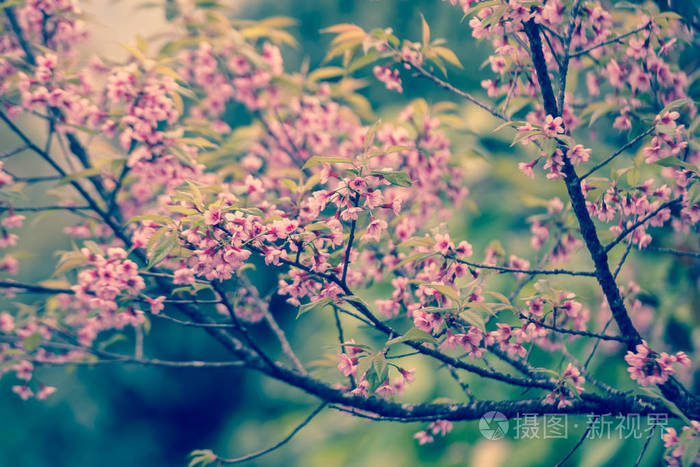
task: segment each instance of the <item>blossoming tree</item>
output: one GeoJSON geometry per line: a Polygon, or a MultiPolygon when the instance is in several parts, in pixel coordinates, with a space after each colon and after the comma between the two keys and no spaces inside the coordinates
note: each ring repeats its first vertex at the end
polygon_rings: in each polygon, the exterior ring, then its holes
{"type": "MultiPolygon", "coordinates": [[[[696,46],[698,21],[653,5],[615,5],[579,0],[450,0],[465,18],[464,33],[493,45],[481,83],[487,97],[476,97],[450,84],[447,73],[462,73],[460,61],[423,19],[421,38],[397,38],[389,28],[367,31],[355,24],[338,24],[324,30],[333,37],[324,67],[286,71],[279,46],[294,43],[287,17],[242,22],[216,1],[166,1],[161,5],[171,26],[166,34],[125,46],[129,58],[119,63],[80,53],[86,34],[79,2],[67,0],[21,0],[2,3],[0,119],[15,138],[4,142],[0,164],[1,247],[10,251],[0,262],[5,309],[0,314],[0,373],[16,380],[12,390],[23,399],[44,399],[57,390],[43,381],[41,367],[109,362],[185,368],[242,367],[317,396],[320,404],[282,443],[234,460],[206,450],[192,452],[192,466],[250,460],[282,445],[323,409],[378,420],[426,423],[414,436],[421,445],[450,432],[454,422],[476,420],[494,410],[509,418],[525,414],[662,414],[681,420],[683,430],[666,429],[666,463],[693,466],[700,450],[700,400],[692,388],[691,357],[677,348],[673,335],[655,333],[639,314],[664,312],[644,299],[646,271],[636,271],[635,282],[618,280],[627,260],[634,255],[666,255],[678,263],[699,260],[700,184],[697,108],[691,96],[697,73],[688,77],[678,57],[696,46]],[[510,167],[521,179],[560,186],[565,197],[538,201],[536,215],[521,219],[531,226],[530,250],[517,256],[498,244],[478,248],[451,233],[447,223],[469,195],[464,171],[449,136],[460,132],[459,104],[479,107],[526,158],[510,167]],[[12,230],[45,211],[70,213],[74,222],[63,231],[74,241],[42,283],[24,283],[11,279],[21,266],[13,248],[27,248],[12,230]],[[268,304],[272,293],[286,298],[302,320],[313,314],[336,323],[334,361],[328,366],[300,358],[268,304]],[[165,321],[205,331],[232,355],[229,361],[171,361],[143,356],[149,329],[165,321]],[[402,400],[402,390],[422,375],[402,363],[405,356],[418,356],[452,376],[464,400],[432,402],[402,400]],[[378,85],[401,94],[406,81],[420,81],[425,99],[415,99],[393,118],[376,121],[357,74],[369,71],[378,85]],[[629,381],[611,385],[588,369],[602,345],[610,362],[628,365],[629,381]],[[29,184],[54,185],[57,202],[49,206],[29,206],[21,191],[29,184]],[[10,169],[14,159],[29,158],[53,171],[52,177],[21,177],[10,169]],[[620,141],[613,153],[597,154],[590,147],[600,123],[620,141]],[[528,389],[520,399],[490,400],[487,391],[496,384],[528,389]],[[134,353],[110,352],[109,341],[121,329],[133,339],[134,353]],[[250,274],[256,268],[276,277],[274,290],[264,290],[250,274]],[[576,283],[590,280],[598,295],[578,297],[576,283]],[[441,88],[452,100],[428,105],[430,94],[441,88]],[[230,109],[245,113],[248,124],[234,126],[230,109]],[[267,326],[275,339],[260,339],[252,330],[267,326]]],[[[323,347],[308,341],[305,355],[314,348],[323,362],[323,347]]]]}

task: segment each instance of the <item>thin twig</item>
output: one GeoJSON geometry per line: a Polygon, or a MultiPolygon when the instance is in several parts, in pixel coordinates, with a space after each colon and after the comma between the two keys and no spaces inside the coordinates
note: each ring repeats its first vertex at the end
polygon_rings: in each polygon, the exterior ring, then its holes
{"type": "Polygon", "coordinates": [[[479,100],[470,94],[455,87],[451,84],[439,78],[422,67],[409,61],[403,61],[403,64],[408,66],[424,77],[432,81],[440,87],[451,92],[456,95],[471,102],[494,116],[504,121],[508,121],[507,116],[483,103],[479,100]]]}
{"type": "Polygon", "coordinates": [[[625,239],[625,237],[631,233],[645,223],[654,217],[661,211],[679,202],[680,202],[680,198],[676,198],[663,203],[651,212],[623,230],[618,236],[617,238],[607,245],[604,249],[605,253],[609,252],[613,248],[618,244],[625,239]]]}
{"type": "Polygon", "coordinates": [[[655,127],[651,127],[646,130],[625,144],[607,158],[590,169],[582,175],[577,178],[582,181],[593,173],[607,164],[621,154],[626,150],[631,147],[639,141],[650,134],[655,130],[655,127]]]}
{"type": "Polygon", "coordinates": [[[642,251],[648,251],[660,253],[664,253],[679,256],[685,256],[695,258],[700,258],[700,252],[686,251],[663,248],[651,247],[647,247],[642,251]]]}
{"type": "Polygon", "coordinates": [[[541,270],[543,269],[523,269],[506,267],[476,263],[456,258],[457,257],[449,257],[460,263],[465,264],[474,268],[483,269],[489,269],[503,272],[536,275],[559,275],[582,276],[595,277],[595,272],[591,271],[574,271],[563,269],[541,270]]]}
{"type": "MultiPolygon", "coordinates": [[[[337,330],[338,334],[338,338],[343,354],[347,353],[347,351],[345,343],[344,332],[340,318],[339,313],[339,306],[333,305],[335,323],[337,330]]],[[[349,381],[352,388],[356,388],[356,383],[354,378],[352,374],[348,374],[349,381]]]]}
{"type": "Polygon", "coordinates": [[[470,389],[468,384],[462,380],[457,372],[454,367],[448,365],[448,370],[453,379],[456,381],[462,390],[467,396],[470,403],[472,403],[475,399],[474,395],[470,389]]]}
{"type": "Polygon", "coordinates": [[[8,210],[19,212],[32,212],[55,211],[61,210],[72,211],[85,211],[93,209],[88,206],[68,206],[54,205],[52,206],[24,207],[4,206],[0,206],[0,212],[8,210]]]}
{"type": "Polygon", "coordinates": [[[17,154],[29,148],[26,147],[28,146],[21,146],[19,147],[14,149],[8,152],[1,155],[0,154],[0,159],[3,159],[8,158],[17,154]]]}
{"type": "Polygon", "coordinates": [[[613,341],[624,342],[628,339],[620,336],[614,336],[602,334],[598,334],[593,332],[567,329],[554,326],[545,323],[541,321],[536,320],[521,313],[519,318],[524,319],[537,325],[556,332],[574,335],[577,335],[595,338],[603,340],[608,340],[613,341]]]}
{"type": "Polygon", "coordinates": [[[221,463],[230,464],[240,463],[257,458],[275,450],[283,446],[287,443],[315,417],[326,407],[327,403],[325,400],[318,407],[313,410],[309,416],[292,430],[287,436],[277,443],[265,449],[241,457],[228,459],[226,458],[217,457],[217,461],[221,463]]]}
{"type": "Polygon", "coordinates": [[[637,467],[639,466],[652,438],[657,426],[657,425],[656,421],[652,426],[643,446],[633,467],[637,467]]]}
{"type": "Polygon", "coordinates": [[[224,323],[202,323],[190,321],[185,321],[174,318],[161,313],[159,314],[150,314],[149,316],[167,321],[173,322],[180,325],[189,327],[204,328],[235,328],[236,326],[232,324],[224,323]]]}
{"type": "Polygon", "coordinates": [[[558,463],[557,463],[555,467],[561,467],[575,452],[582,444],[585,440],[590,432],[595,422],[600,416],[594,416],[582,436],[576,444],[568,454],[558,463]]]}
{"type": "MultiPolygon", "coordinates": [[[[601,341],[600,339],[596,339],[593,348],[587,358],[583,366],[583,369],[586,369],[591,361],[601,341]]],[[[605,333],[607,329],[613,321],[614,317],[611,317],[606,323],[603,328],[604,329],[601,331],[601,335],[605,333]]]]}
{"type": "Polygon", "coordinates": [[[616,37],[603,42],[585,49],[574,52],[570,54],[571,58],[575,58],[587,54],[593,50],[608,45],[618,42],[623,39],[630,36],[649,28],[652,23],[648,23],[643,26],[623,34],[616,36],[616,37]]]}

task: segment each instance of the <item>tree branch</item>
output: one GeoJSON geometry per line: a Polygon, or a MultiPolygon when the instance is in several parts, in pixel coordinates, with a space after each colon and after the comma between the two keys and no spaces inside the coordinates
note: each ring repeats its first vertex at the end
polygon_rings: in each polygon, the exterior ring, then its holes
{"type": "MultiPolygon", "coordinates": [[[[627,348],[632,351],[637,344],[641,343],[642,338],[634,326],[628,314],[615,280],[608,265],[607,251],[601,244],[594,224],[587,210],[585,197],[582,192],[579,179],[571,162],[564,151],[563,162],[563,172],[568,193],[586,246],[590,253],[595,265],[596,277],[608,302],[612,314],[623,336],[630,339],[627,342],[627,348]]],[[[555,117],[559,115],[542,49],[539,29],[533,18],[524,24],[530,44],[530,49],[538,80],[542,93],[545,113],[555,117]]],[[[670,379],[659,387],[665,397],[676,403],[683,412],[691,418],[697,418],[700,414],[700,400],[691,394],[674,379],[670,379]]]]}

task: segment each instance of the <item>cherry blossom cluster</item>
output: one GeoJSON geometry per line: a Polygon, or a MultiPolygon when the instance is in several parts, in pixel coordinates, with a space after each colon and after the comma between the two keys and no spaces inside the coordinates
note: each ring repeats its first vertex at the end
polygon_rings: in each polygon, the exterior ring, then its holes
{"type": "Polygon", "coordinates": [[[580,394],[584,390],[583,386],[585,379],[581,374],[579,369],[569,363],[559,379],[553,381],[557,383],[555,389],[544,398],[544,403],[550,405],[556,405],[558,409],[573,405],[571,396],[580,394]]]}
{"type": "Polygon", "coordinates": [[[691,363],[689,357],[682,351],[671,355],[665,352],[657,352],[651,349],[644,340],[642,343],[636,346],[636,352],[628,351],[625,357],[625,361],[630,365],[628,371],[632,379],[637,381],[640,385],[645,386],[664,383],[669,377],[675,373],[674,364],[677,363],[689,367],[691,363]]]}
{"type": "Polygon", "coordinates": [[[144,315],[131,306],[121,310],[118,302],[119,298],[137,297],[145,287],[145,281],[139,274],[137,264],[127,258],[127,252],[120,248],[109,248],[105,256],[96,253],[85,248],[81,251],[85,257],[89,267],[80,271],[78,275],[78,283],[71,288],[76,296],[72,306],[76,308],[76,313],[71,316],[70,324],[78,328],[77,335],[82,345],[90,346],[100,331],[108,329],[120,329],[128,325],[137,326],[143,323],[144,315]]]}

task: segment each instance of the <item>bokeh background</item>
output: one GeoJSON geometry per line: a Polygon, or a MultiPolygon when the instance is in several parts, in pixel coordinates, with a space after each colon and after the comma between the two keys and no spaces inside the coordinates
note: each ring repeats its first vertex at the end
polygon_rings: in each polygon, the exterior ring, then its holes
{"type": "MultiPolygon", "coordinates": [[[[41,380],[60,389],[46,401],[23,402],[11,392],[12,378],[0,379],[0,466],[26,467],[101,466],[186,466],[189,451],[209,447],[220,455],[233,457],[264,448],[285,436],[317,403],[313,398],[251,372],[232,370],[167,369],[104,365],[93,367],[40,369],[41,380]]],[[[267,466],[501,466],[553,466],[571,449],[585,429],[586,417],[570,417],[568,440],[515,440],[512,430],[504,440],[488,441],[479,434],[477,422],[457,423],[452,433],[430,445],[420,446],[411,437],[426,424],[379,423],[352,418],[327,409],[285,447],[246,465],[267,466]]],[[[561,184],[533,182],[515,171],[516,160],[525,160],[521,148],[510,148],[509,134],[490,132],[496,123],[473,107],[462,107],[463,128],[454,132],[456,162],[464,165],[471,194],[464,208],[449,222],[455,238],[468,238],[478,254],[496,238],[511,252],[530,258],[528,215],[543,212],[537,199],[566,198],[561,184]]],[[[456,86],[479,94],[479,82],[491,72],[482,68],[488,54],[488,44],[475,42],[458,9],[436,0],[318,0],[314,2],[291,0],[234,2],[242,19],[286,14],[299,20],[292,30],[301,46],[284,50],[286,70],[296,70],[307,60],[312,68],[320,64],[331,40],[319,30],[339,22],[354,22],[366,29],[391,26],[398,37],[419,39],[421,11],[431,26],[433,37],[443,37],[463,62],[465,70],[451,69],[449,78],[456,86]]],[[[691,351],[697,345],[699,261],[690,259],[673,263],[660,255],[633,255],[622,277],[639,281],[642,270],[648,299],[658,313],[649,329],[658,336],[672,331],[675,350],[691,351]]],[[[164,28],[163,8],[141,9],[131,0],[118,1],[97,0],[82,4],[94,21],[86,51],[116,56],[124,52],[117,43],[130,41],[137,34],[147,37],[164,28]]],[[[24,227],[22,234],[26,256],[18,280],[37,281],[49,276],[56,262],[55,251],[71,247],[61,230],[73,220],[68,213],[42,215],[24,227]]],[[[146,355],[167,359],[225,359],[229,357],[203,331],[157,321],[147,337],[146,355]]],[[[280,299],[273,299],[273,311],[306,361],[326,352],[331,356],[336,334],[330,314],[310,313],[301,318],[280,299]],[[315,348],[303,347],[305,342],[314,342],[315,348]]],[[[593,466],[633,465],[645,439],[611,439],[588,440],[568,465],[593,466]]],[[[425,81],[404,78],[404,96],[389,92],[376,83],[363,91],[380,115],[393,115],[411,99],[420,96],[433,103],[453,98],[425,81]]],[[[465,400],[454,381],[430,362],[406,359],[406,367],[416,367],[419,378],[403,396],[408,401],[428,400],[439,396],[465,400]]],[[[632,389],[616,348],[602,348],[591,368],[602,380],[632,389]]],[[[521,396],[521,390],[466,377],[476,395],[497,400],[521,396]]],[[[624,138],[601,125],[587,135],[596,155],[607,154],[624,138]]],[[[28,156],[7,163],[19,175],[40,175],[45,172],[38,160],[28,156]]],[[[45,186],[28,189],[23,194],[27,205],[40,205],[53,199],[45,186]]],[[[663,448],[657,432],[641,465],[659,466],[663,448]]],[[[590,283],[563,281],[585,300],[595,304],[600,301],[590,283]]],[[[535,362],[555,366],[563,360],[561,355],[540,354],[535,362]]],[[[507,291],[514,283],[508,278],[495,277],[491,282],[507,291]]],[[[1,148],[14,148],[11,136],[0,128],[1,148]]],[[[364,297],[370,301],[389,290],[379,285],[364,297]]],[[[256,279],[263,288],[274,287],[262,272],[256,279]]],[[[605,322],[594,305],[591,310],[594,323],[605,322]]],[[[574,342],[571,351],[584,349],[583,343],[574,342]]],[[[271,337],[262,330],[256,330],[262,339],[271,337]]],[[[575,260],[585,267],[584,256],[575,260]]]]}

